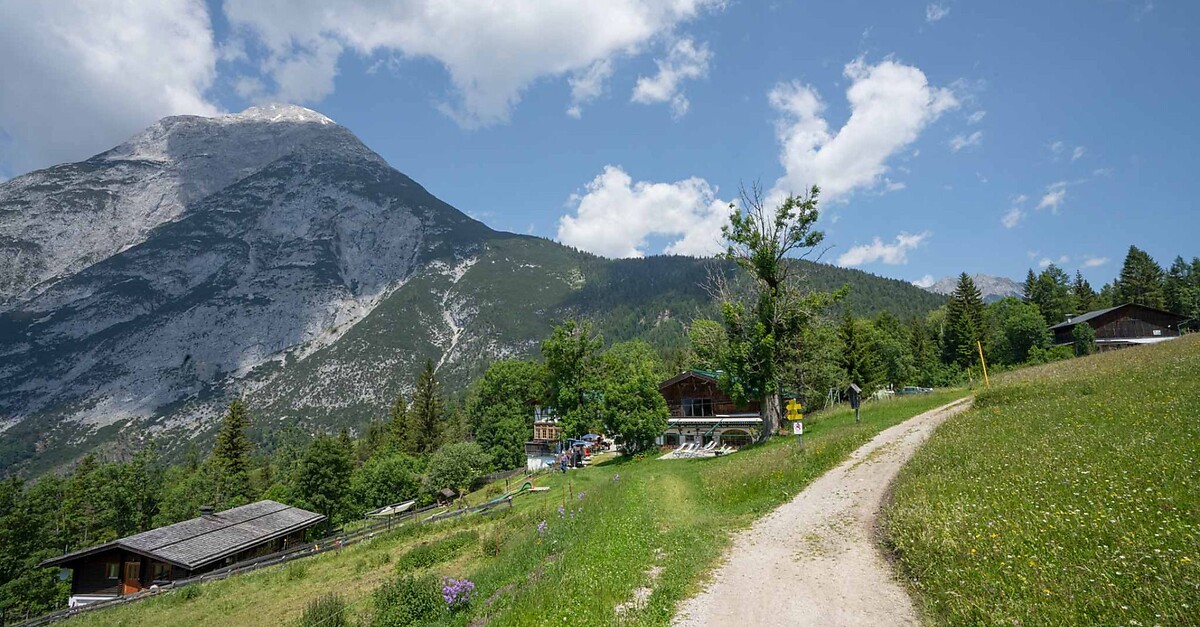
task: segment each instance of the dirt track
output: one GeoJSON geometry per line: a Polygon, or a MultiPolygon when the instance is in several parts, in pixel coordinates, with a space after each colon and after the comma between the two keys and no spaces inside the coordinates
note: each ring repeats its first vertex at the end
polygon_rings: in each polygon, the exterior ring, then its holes
{"type": "Polygon", "coordinates": [[[970,399],[962,399],[922,414],[883,431],[844,462],[818,479],[793,499],[736,536],[725,560],[704,592],[682,603],[674,623],[681,626],[834,625],[838,626],[919,625],[919,617],[901,584],[896,581],[878,546],[874,531],[888,488],[901,468],[940,422],[968,407],[970,399]]]}

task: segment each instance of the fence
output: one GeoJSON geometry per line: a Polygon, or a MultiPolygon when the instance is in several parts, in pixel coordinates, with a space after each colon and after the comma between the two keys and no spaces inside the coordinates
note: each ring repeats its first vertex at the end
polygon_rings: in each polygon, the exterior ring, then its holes
{"type": "Polygon", "coordinates": [[[512,497],[490,501],[479,505],[435,513],[426,518],[421,517],[441,506],[433,505],[383,520],[307,543],[219,568],[187,579],[178,580],[166,585],[75,608],[68,608],[16,623],[15,627],[35,627],[65,620],[82,613],[126,604],[155,596],[193,584],[221,580],[234,575],[282,564],[293,560],[341,549],[410,524],[416,524],[439,521],[474,512],[485,512],[505,503],[512,507],[512,497]]]}

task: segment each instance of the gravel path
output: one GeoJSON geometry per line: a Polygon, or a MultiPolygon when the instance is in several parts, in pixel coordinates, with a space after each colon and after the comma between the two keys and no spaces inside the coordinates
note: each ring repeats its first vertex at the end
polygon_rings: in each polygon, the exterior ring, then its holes
{"type": "Polygon", "coordinates": [[[836,625],[920,625],[918,615],[901,583],[896,581],[877,543],[875,529],[889,486],[907,460],[941,422],[969,407],[969,399],[962,399],[917,416],[885,430],[851,455],[849,459],[819,478],[796,497],[735,536],[732,547],[705,591],[683,603],[674,623],[681,626],[836,625]]]}

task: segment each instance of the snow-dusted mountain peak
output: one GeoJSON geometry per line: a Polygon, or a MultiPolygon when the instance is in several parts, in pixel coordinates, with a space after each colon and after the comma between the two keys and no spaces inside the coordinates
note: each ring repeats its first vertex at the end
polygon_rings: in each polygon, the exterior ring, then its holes
{"type": "Polygon", "coordinates": [[[235,123],[242,122],[265,122],[272,123],[279,122],[316,123],[324,125],[329,124],[336,124],[333,120],[318,112],[298,105],[273,103],[250,107],[239,113],[222,116],[216,119],[223,122],[235,123]]]}

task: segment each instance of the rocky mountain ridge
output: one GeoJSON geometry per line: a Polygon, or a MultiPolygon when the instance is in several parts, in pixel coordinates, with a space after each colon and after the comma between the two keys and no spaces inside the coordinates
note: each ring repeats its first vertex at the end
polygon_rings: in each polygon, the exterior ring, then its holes
{"type": "MultiPolygon", "coordinates": [[[[1008,278],[982,274],[975,274],[971,276],[986,303],[991,303],[1006,297],[1022,297],[1024,288],[1023,283],[1008,278]]],[[[942,278],[924,289],[937,294],[948,295],[953,293],[958,283],[958,276],[942,278]]]]}

